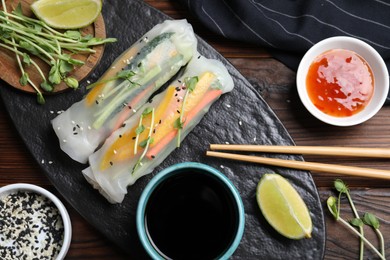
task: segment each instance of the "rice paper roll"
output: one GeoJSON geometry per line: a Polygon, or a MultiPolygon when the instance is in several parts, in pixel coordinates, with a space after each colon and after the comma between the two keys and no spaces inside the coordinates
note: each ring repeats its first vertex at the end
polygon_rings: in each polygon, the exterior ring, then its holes
{"type": "Polygon", "coordinates": [[[101,148],[89,157],[90,166],[83,171],[84,177],[112,203],[121,203],[127,191],[127,187],[135,182],[138,178],[149,173],[167,157],[199,122],[213,103],[223,94],[233,89],[233,80],[222,63],[216,60],[208,59],[201,56],[190,61],[182,77],[174,82],[163,92],[155,96],[151,102],[144,105],[135,115],[124,122],[123,127],[117,130],[109,137],[101,148]]]}
{"type": "Polygon", "coordinates": [[[89,155],[93,153],[115,129],[119,128],[125,120],[132,116],[149,98],[157,90],[177,73],[182,66],[186,65],[196,52],[197,42],[191,26],[186,20],[168,20],[155,26],[115,60],[111,66],[82,100],[74,104],[68,109],[53,120],[52,125],[58,137],[61,149],[73,159],[82,163],[86,163],[89,155]]]}

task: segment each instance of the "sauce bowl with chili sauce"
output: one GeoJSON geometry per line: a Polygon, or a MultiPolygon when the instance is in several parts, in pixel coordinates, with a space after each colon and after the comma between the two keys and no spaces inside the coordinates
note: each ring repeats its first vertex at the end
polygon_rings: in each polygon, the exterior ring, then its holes
{"type": "Polygon", "coordinates": [[[297,73],[297,83],[298,93],[303,104],[313,116],[326,123],[338,126],[350,126],[360,124],[374,116],[384,104],[389,90],[389,76],[387,68],[382,58],[373,47],[362,41],[351,37],[338,36],[326,39],[314,45],[304,56],[300,63],[297,73]]]}

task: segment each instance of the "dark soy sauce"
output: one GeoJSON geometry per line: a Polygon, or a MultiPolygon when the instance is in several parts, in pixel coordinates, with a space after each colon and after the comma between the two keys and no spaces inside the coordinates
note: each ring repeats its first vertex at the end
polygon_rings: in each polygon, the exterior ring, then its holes
{"type": "Polygon", "coordinates": [[[238,210],[233,197],[225,186],[213,175],[198,172],[194,169],[191,171],[172,176],[161,182],[151,196],[146,206],[145,225],[151,243],[161,256],[170,259],[214,259],[221,255],[226,251],[233,241],[238,227],[238,210]]]}

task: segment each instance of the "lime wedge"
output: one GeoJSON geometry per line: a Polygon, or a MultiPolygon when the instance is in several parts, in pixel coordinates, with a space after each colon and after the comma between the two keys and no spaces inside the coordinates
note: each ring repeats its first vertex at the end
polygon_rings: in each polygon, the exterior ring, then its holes
{"type": "Polygon", "coordinates": [[[287,238],[293,239],[310,238],[312,230],[312,222],[309,211],[305,203],[299,194],[289,182],[279,174],[265,174],[258,183],[256,191],[256,198],[261,211],[265,218],[274,229],[287,238]]]}
{"type": "Polygon", "coordinates": [[[61,29],[73,29],[80,28],[84,27],[93,23],[100,13],[102,8],[102,0],[38,0],[31,5],[31,9],[38,18],[43,21],[50,26],[54,28],[61,29]]]}

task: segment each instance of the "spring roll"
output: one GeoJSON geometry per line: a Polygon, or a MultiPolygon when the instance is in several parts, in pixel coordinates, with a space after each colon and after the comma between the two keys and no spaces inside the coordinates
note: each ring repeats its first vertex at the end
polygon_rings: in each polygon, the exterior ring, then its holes
{"type": "Polygon", "coordinates": [[[222,63],[216,60],[208,59],[200,56],[190,61],[182,77],[174,82],[163,92],[155,96],[151,103],[147,103],[132,117],[125,121],[122,127],[117,130],[109,137],[101,148],[89,157],[90,166],[83,171],[84,177],[112,203],[119,203],[123,201],[128,186],[133,184],[138,178],[152,172],[154,168],[162,162],[182,141],[199,122],[213,104],[222,94],[233,90],[233,80],[222,63]]]}
{"type": "Polygon", "coordinates": [[[52,122],[53,128],[58,137],[61,149],[73,159],[81,163],[86,163],[89,157],[104,141],[113,131],[121,126],[125,120],[134,115],[141,106],[149,99],[151,95],[170,79],[189,61],[196,52],[197,42],[191,25],[184,20],[168,20],[155,26],[115,60],[111,66],[101,78],[83,99],[75,104],[55,118],[52,122]]]}

